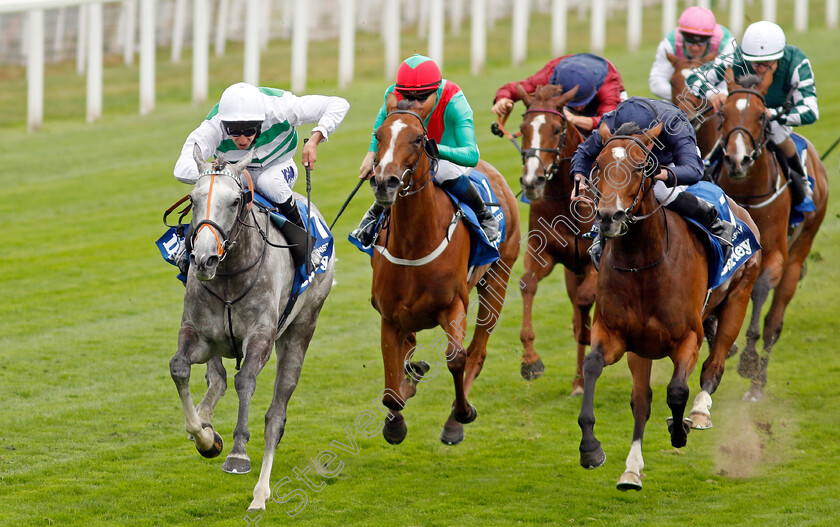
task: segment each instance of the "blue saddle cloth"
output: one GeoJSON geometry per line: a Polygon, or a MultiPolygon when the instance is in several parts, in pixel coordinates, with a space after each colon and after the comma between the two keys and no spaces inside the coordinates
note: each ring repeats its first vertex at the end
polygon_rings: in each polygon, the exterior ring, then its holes
{"type": "MultiPolygon", "coordinates": [[[[792,207],[789,219],[789,225],[794,227],[805,220],[804,213],[811,212],[816,210],[815,204],[811,198],[806,196],[804,200],[798,205],[792,207]]],[[[794,133],[790,133],[793,140],[803,168],[806,172],[807,179],[810,187],[813,190],[815,183],[814,177],[807,173],[807,142],[801,135],[794,133]]]]}
{"type": "MultiPolygon", "coordinates": [[[[310,233],[315,237],[314,248],[321,256],[320,265],[316,267],[310,275],[306,275],[306,266],[301,264],[296,271],[292,291],[292,297],[296,297],[306,290],[315,274],[320,274],[326,272],[330,261],[334,256],[334,238],[324,221],[313,215],[310,219],[310,233]]],[[[184,224],[177,227],[171,227],[155,242],[164,260],[169,263],[176,266],[175,257],[185,242],[185,238],[188,225],[184,224]]],[[[272,209],[273,205],[263,197],[255,193],[255,205],[265,210],[272,209]]],[[[271,212],[272,220],[280,226],[288,220],[281,213],[271,212]]],[[[297,204],[302,218],[307,218],[307,208],[304,202],[297,200],[297,204]]],[[[177,278],[185,283],[187,276],[179,272],[177,278]]]]}
{"type": "MultiPolygon", "coordinates": [[[[500,257],[498,245],[505,240],[505,229],[506,221],[503,210],[498,204],[497,198],[485,174],[473,168],[468,175],[499,224],[499,229],[502,234],[500,240],[494,244],[489,242],[480,225],[475,213],[466,203],[461,201],[451,193],[446,191],[453,203],[463,211],[463,217],[469,228],[471,239],[469,262],[470,267],[480,266],[491,263],[500,257]]],[[[348,235],[348,240],[360,250],[373,257],[374,247],[363,247],[359,241],[348,235]]],[[[384,212],[377,221],[377,229],[386,216],[384,212]]]]}
{"type": "Polygon", "coordinates": [[[722,189],[713,183],[701,181],[685,189],[699,198],[712,204],[716,207],[721,218],[736,224],[732,253],[727,261],[723,261],[724,251],[717,239],[709,233],[705,227],[691,218],[683,217],[687,221],[707,235],[703,239],[708,250],[709,289],[713,289],[725,282],[751,257],[754,252],[759,251],[761,247],[750,228],[733,214],[722,189]]]}

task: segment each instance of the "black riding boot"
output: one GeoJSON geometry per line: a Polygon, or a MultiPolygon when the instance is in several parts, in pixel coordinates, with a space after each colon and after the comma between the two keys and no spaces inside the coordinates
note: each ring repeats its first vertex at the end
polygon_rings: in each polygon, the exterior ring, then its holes
{"type": "Polygon", "coordinates": [[[501,237],[498,221],[488,208],[486,204],[473,183],[466,175],[461,177],[441,183],[442,186],[462,199],[473,209],[487,238],[490,243],[496,243],[501,237]]]}
{"type": "Polygon", "coordinates": [[[812,194],[806,175],[799,156],[796,154],[786,159],[789,170],[789,176],[791,184],[792,202],[793,207],[799,205],[804,201],[806,197],[812,194]]]}
{"type": "Polygon", "coordinates": [[[711,204],[686,191],[677,195],[675,199],[670,203],[666,207],[684,216],[691,218],[707,228],[720,243],[724,251],[724,261],[728,260],[733,247],[733,237],[736,226],[720,218],[717,209],[711,204]]]}
{"type": "Polygon", "coordinates": [[[289,221],[285,222],[281,229],[282,233],[290,246],[290,252],[296,269],[305,263],[307,267],[306,269],[307,275],[311,273],[312,269],[320,265],[320,256],[313,250],[311,254],[307,254],[307,246],[314,249],[315,238],[307,233],[305,225],[295,201],[293,197],[288,200],[278,205],[278,209],[289,221]]]}
{"type": "Polygon", "coordinates": [[[377,221],[384,209],[382,205],[374,202],[364,216],[357,228],[350,233],[351,237],[359,241],[363,247],[368,247],[373,243],[375,235],[375,229],[377,221]]]}
{"type": "Polygon", "coordinates": [[[716,182],[718,178],[722,164],[723,154],[723,146],[719,140],[713,149],[703,160],[704,166],[704,180],[712,182],[716,182]]]}

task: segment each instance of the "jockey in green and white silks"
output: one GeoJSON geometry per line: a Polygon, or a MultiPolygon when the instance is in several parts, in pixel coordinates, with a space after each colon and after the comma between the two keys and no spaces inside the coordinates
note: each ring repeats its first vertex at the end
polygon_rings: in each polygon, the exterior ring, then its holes
{"type": "MultiPolygon", "coordinates": [[[[344,118],[349,108],[349,103],[343,98],[318,95],[296,96],[290,92],[274,88],[256,87],[243,82],[229,86],[202,123],[187,137],[174,169],[176,180],[193,185],[200,176],[193,155],[194,144],[199,147],[204,158],[221,155],[229,162],[239,162],[253,147],[255,155],[247,168],[257,192],[272,202],[280,212],[296,226],[306,230],[292,193],[298,174],[294,158],[298,144],[296,126],[317,122],[302,152],[302,164],[311,169],[317,158],[317,146],[334,132],[344,118]]],[[[284,233],[291,243],[297,243],[301,233],[289,227],[284,233]]]]}
{"type": "Polygon", "coordinates": [[[668,53],[680,58],[699,59],[711,53],[719,55],[729,55],[735,51],[737,44],[729,29],[717,23],[713,12],[705,8],[693,6],[686,9],[679,18],[677,28],[670,31],[657,47],[655,58],[649,74],[649,88],[653,94],[663,99],[670,101],[672,96],[671,89],[671,79],[674,73],[674,67],[667,57],[668,53]]]}
{"type": "Polygon", "coordinates": [[[732,55],[719,57],[687,77],[687,85],[693,94],[709,99],[716,111],[727,97],[727,89],[720,90],[716,87],[721,81],[725,81],[727,68],[732,68],[736,80],[744,74],[772,75],[773,80],[765,95],[770,141],[780,149],[785,156],[790,167],[793,196],[793,205],[798,205],[811,193],[802,164],[790,135],[793,127],[815,123],[819,116],[816,88],[810,62],[804,53],[797,47],[786,43],[784,31],[777,25],[767,21],[759,21],[747,27],[741,43],[732,55]]]}
{"type": "MultiPolygon", "coordinates": [[[[376,118],[369,150],[360,168],[360,176],[369,177],[373,168],[377,144],[375,132],[386,118],[388,97],[393,93],[398,100],[425,101],[430,97],[435,97],[435,104],[425,122],[428,138],[436,142],[439,156],[434,181],[464,201],[474,210],[484,232],[490,242],[495,242],[501,235],[496,219],[486,206],[478,191],[467,175],[479,162],[479,152],[476,141],[472,109],[460,88],[453,82],[442,78],[439,68],[433,60],[421,55],[414,55],[403,61],[398,70],[396,82],[385,91],[383,104],[376,118]]],[[[383,209],[375,202],[358,227],[350,234],[366,247],[372,244],[376,222],[383,209]]]]}

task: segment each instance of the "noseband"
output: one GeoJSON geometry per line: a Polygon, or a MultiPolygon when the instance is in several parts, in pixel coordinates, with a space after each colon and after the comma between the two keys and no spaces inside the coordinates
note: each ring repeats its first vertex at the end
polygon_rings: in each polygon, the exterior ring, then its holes
{"type": "MultiPolygon", "coordinates": [[[[749,138],[751,144],[752,150],[749,156],[750,162],[747,171],[753,165],[762,152],[767,143],[766,131],[767,119],[766,115],[762,110],[761,127],[761,131],[758,139],[754,136],[750,130],[743,125],[745,116],[742,111],[739,124],[731,128],[722,139],[722,152],[727,156],[726,147],[732,135],[737,132],[741,132],[749,138]]],[[[741,88],[730,91],[729,96],[736,93],[744,93],[748,94],[747,101],[750,95],[758,97],[762,104],[766,106],[764,95],[757,91],[745,88],[741,88]]],[[[725,116],[721,115],[721,123],[725,116]]]]}
{"type": "MultiPolygon", "coordinates": [[[[231,172],[214,167],[213,169],[203,172],[199,175],[199,179],[206,177],[211,177],[211,181],[207,199],[207,217],[199,221],[192,232],[189,241],[189,246],[194,246],[195,239],[200,231],[205,227],[209,227],[213,233],[217,243],[217,250],[220,261],[224,260],[229,248],[236,242],[231,242],[231,237],[232,233],[228,233],[217,223],[210,219],[210,202],[212,198],[214,184],[216,176],[224,176],[229,177],[234,180],[239,187],[243,189],[243,193],[249,193],[250,199],[247,203],[249,209],[253,203],[253,184],[250,176],[247,176],[247,182],[248,188],[244,189],[241,178],[231,172]]],[[[247,202],[243,200],[240,205],[236,215],[238,224],[238,219],[245,207],[247,202]]]]}

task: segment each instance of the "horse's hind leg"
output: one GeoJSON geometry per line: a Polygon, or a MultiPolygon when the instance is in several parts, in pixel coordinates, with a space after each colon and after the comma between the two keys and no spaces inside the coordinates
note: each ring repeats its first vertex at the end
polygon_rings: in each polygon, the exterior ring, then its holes
{"type": "Polygon", "coordinates": [[[523,303],[523,314],[520,337],[523,347],[523,352],[521,360],[521,376],[527,380],[533,380],[543,375],[545,367],[534,346],[535,335],[532,322],[533,304],[538,288],[538,282],[550,274],[556,262],[548,257],[545,251],[540,251],[540,255],[536,256],[531,252],[535,250],[530,247],[525,256],[524,273],[520,284],[523,303]],[[541,259],[548,258],[547,262],[541,259]]]}
{"type": "Polygon", "coordinates": [[[205,457],[211,458],[219,455],[223,447],[222,437],[214,430],[210,424],[202,420],[193,403],[190,392],[189,385],[192,356],[204,356],[208,351],[206,343],[198,337],[197,333],[192,327],[182,326],[179,332],[178,350],[170,361],[170,374],[175,384],[180,398],[185,419],[185,429],[192,437],[199,452],[205,457]]]}
{"type": "MultiPolygon", "coordinates": [[[[430,365],[425,360],[412,361],[414,352],[416,349],[416,334],[413,332],[407,335],[402,345],[403,349],[402,353],[405,376],[400,386],[400,392],[403,400],[407,400],[416,394],[417,386],[430,369],[430,365]]],[[[437,368],[431,377],[434,378],[438,372],[437,368]]]]}
{"type": "Polygon", "coordinates": [[[259,479],[254,489],[253,498],[248,510],[265,509],[265,501],[271,496],[270,479],[276,449],[284,433],[287,416],[287,405],[300,377],[306,350],[314,333],[316,323],[312,322],[291,324],[283,334],[276,347],[277,363],[272,401],[265,415],[265,452],[260,470],[259,479]]]}
{"type": "Polygon", "coordinates": [[[578,396],[583,394],[583,384],[582,365],[586,350],[591,340],[590,329],[590,311],[594,303],[597,284],[597,275],[593,267],[588,267],[584,276],[575,275],[572,271],[565,269],[565,280],[567,293],[573,305],[574,311],[573,320],[574,334],[577,348],[576,367],[576,372],[572,385],[571,397],[578,396]]]}
{"type": "Polygon", "coordinates": [[[383,436],[389,444],[400,444],[404,439],[407,433],[407,427],[401,412],[405,405],[405,400],[402,396],[402,385],[405,375],[406,346],[405,348],[406,335],[402,329],[387,321],[383,318],[381,322],[381,348],[385,373],[385,387],[382,400],[383,405],[390,410],[389,417],[383,428],[383,436]]]}
{"type": "Polygon", "coordinates": [[[197,412],[204,423],[211,423],[213,417],[214,409],[216,405],[225,392],[227,387],[227,378],[226,371],[222,362],[222,358],[217,356],[209,360],[206,365],[207,371],[205,376],[207,383],[207,390],[203,399],[196,407],[197,412]]]}
{"type": "Polygon", "coordinates": [[[248,417],[250,401],[256,387],[256,377],[268,361],[273,343],[274,329],[264,328],[254,331],[243,343],[244,359],[240,370],[233,378],[239,401],[237,422],[234,432],[234,445],[222,467],[225,472],[236,474],[244,474],[250,472],[250,460],[247,454],[245,446],[251,436],[248,427],[248,417]]]}
{"type": "Polygon", "coordinates": [[[685,410],[689,395],[687,380],[696,363],[701,336],[691,333],[680,343],[676,353],[672,355],[674,366],[674,372],[672,378],[667,387],[667,394],[666,401],[672,413],[672,418],[668,424],[672,446],[679,448],[685,446],[691,422],[684,418],[685,410]]]}
{"type": "Polygon", "coordinates": [[[629,367],[633,377],[633,390],[631,396],[631,407],[634,418],[634,424],[633,439],[630,451],[626,460],[626,468],[617,484],[618,490],[641,490],[642,486],[641,476],[644,465],[642,453],[642,444],[646,424],[649,419],[652,397],[652,391],[650,385],[650,381],[652,361],[638,356],[633,353],[628,353],[627,358],[629,367]]]}

